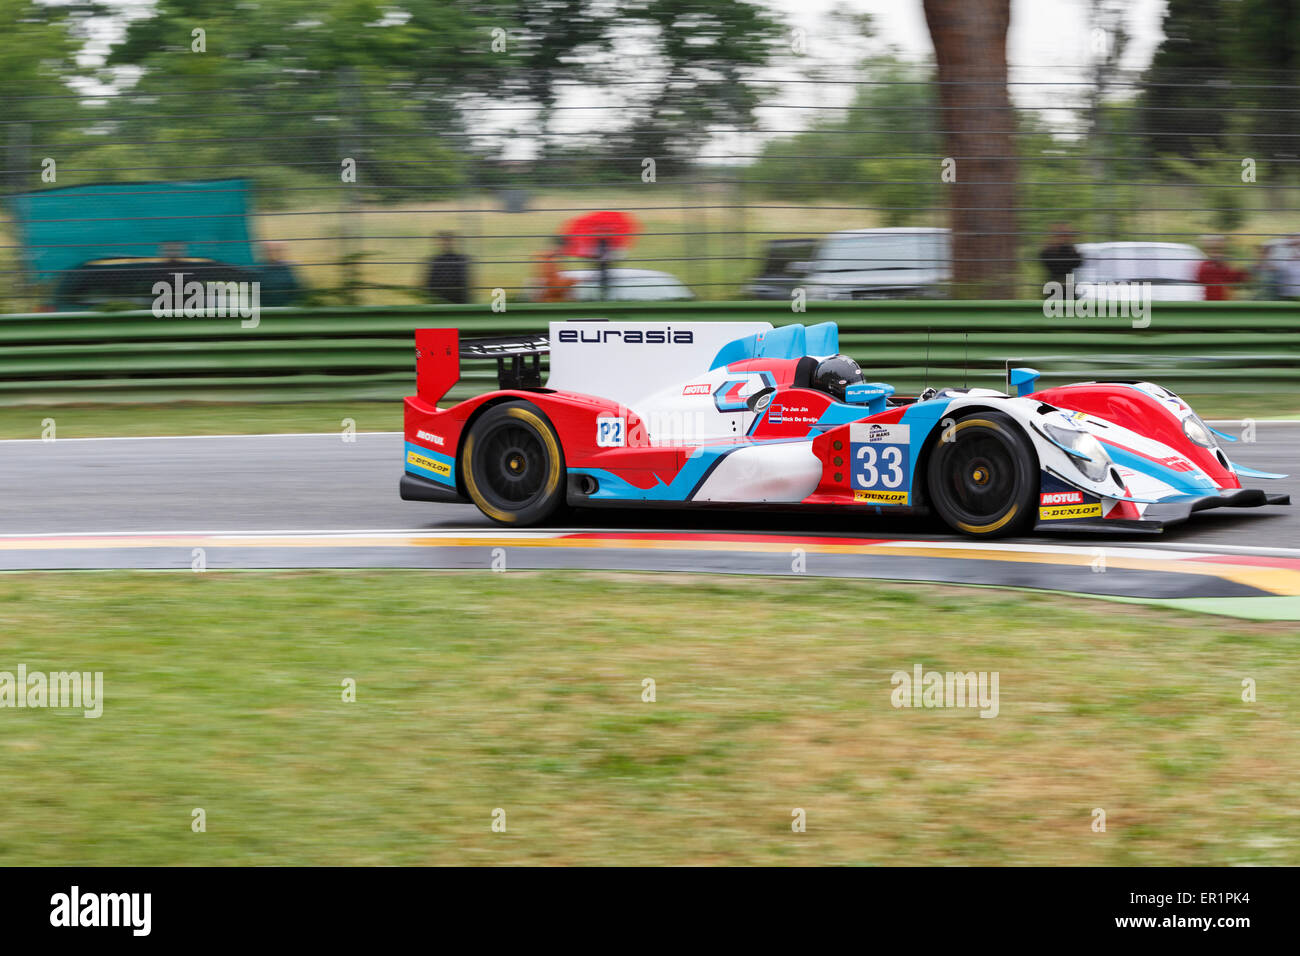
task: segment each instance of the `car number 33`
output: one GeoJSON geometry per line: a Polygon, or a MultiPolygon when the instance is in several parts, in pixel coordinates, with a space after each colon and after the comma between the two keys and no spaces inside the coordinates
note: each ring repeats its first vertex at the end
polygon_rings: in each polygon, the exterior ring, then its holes
{"type": "Polygon", "coordinates": [[[863,489],[885,488],[896,489],[902,485],[906,477],[906,457],[904,447],[900,445],[880,445],[862,444],[855,451],[854,486],[863,489]]]}

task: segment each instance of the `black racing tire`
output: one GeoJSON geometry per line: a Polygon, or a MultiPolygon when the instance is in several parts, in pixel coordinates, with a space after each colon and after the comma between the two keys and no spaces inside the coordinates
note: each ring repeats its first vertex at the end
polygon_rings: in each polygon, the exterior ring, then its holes
{"type": "Polygon", "coordinates": [[[540,409],[528,402],[513,401],[491,407],[474,422],[461,450],[461,472],[467,494],[484,514],[497,523],[519,526],[537,524],[552,516],[563,502],[565,495],[565,468],[562,450],[554,428],[540,409]]]}
{"type": "Polygon", "coordinates": [[[927,470],[927,492],[934,510],[950,528],[971,536],[996,537],[1014,534],[1027,528],[1035,517],[1039,481],[1037,456],[1029,440],[1015,420],[997,410],[967,413],[945,429],[943,425],[931,449],[927,470]]]}

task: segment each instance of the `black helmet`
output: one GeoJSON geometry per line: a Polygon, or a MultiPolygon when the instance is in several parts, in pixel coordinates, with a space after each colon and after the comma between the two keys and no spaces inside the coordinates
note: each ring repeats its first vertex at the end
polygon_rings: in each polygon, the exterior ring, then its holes
{"type": "Polygon", "coordinates": [[[843,354],[838,354],[822,360],[818,365],[812,377],[812,383],[814,387],[826,392],[839,401],[844,401],[848,385],[864,382],[863,372],[853,359],[843,354]]]}

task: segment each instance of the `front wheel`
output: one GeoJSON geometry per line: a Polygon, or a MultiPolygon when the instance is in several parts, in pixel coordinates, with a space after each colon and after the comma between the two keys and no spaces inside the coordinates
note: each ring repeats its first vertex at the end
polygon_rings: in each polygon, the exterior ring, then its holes
{"type": "Polygon", "coordinates": [[[556,433],[547,418],[531,403],[519,401],[493,406],[472,425],[461,453],[462,474],[469,497],[489,518],[502,524],[525,525],[542,522],[556,511],[564,497],[564,471],[563,455],[556,433]]]}
{"type": "Polygon", "coordinates": [[[1027,527],[1034,517],[1034,503],[1038,488],[1037,461],[1033,448],[1015,421],[1002,412],[972,412],[941,432],[931,452],[927,472],[927,488],[935,511],[953,529],[975,536],[999,536],[1013,534],[1027,527]]]}

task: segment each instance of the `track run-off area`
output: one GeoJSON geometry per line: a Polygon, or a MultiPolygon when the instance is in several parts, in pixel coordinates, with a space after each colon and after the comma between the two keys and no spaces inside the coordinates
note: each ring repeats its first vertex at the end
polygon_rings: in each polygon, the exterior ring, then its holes
{"type": "MultiPolygon", "coordinates": [[[[0,441],[0,570],[160,569],[177,571],[293,568],[578,569],[846,577],[1041,589],[1160,604],[1259,619],[1300,620],[1300,509],[1285,506],[1205,511],[1162,534],[1041,535],[983,542],[959,538],[917,517],[736,511],[594,510],[569,512],[561,526],[515,531],[492,524],[472,506],[401,501],[397,493],[403,446],[401,433],[354,433],[0,441]]],[[[1300,422],[1259,422],[1255,441],[1227,446],[1229,456],[1255,468],[1292,475],[1287,480],[1245,483],[1300,497],[1300,422]]]]}

